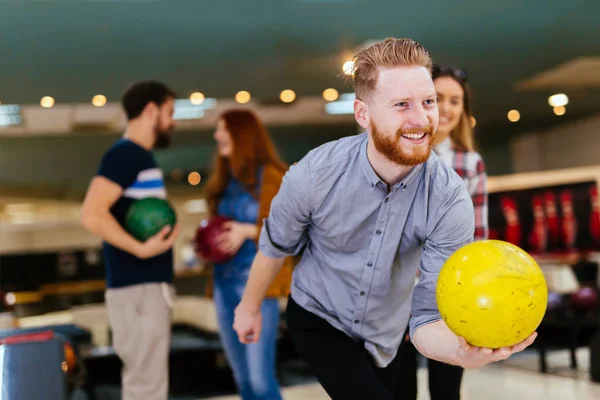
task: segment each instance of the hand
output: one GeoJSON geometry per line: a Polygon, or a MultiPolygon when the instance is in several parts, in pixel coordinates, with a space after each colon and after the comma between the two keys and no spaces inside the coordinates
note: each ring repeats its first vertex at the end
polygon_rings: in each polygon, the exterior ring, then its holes
{"type": "Polygon", "coordinates": [[[248,229],[247,224],[243,224],[235,221],[228,221],[223,224],[224,232],[216,239],[216,243],[221,251],[227,254],[235,254],[240,248],[246,239],[248,239],[248,229]]]}
{"type": "Polygon", "coordinates": [[[259,308],[259,312],[254,313],[251,312],[244,307],[243,303],[240,303],[236,308],[234,312],[234,322],[233,327],[236,332],[241,343],[246,344],[258,342],[260,336],[262,325],[262,316],[259,308]]]}
{"type": "Polygon", "coordinates": [[[514,346],[498,349],[480,348],[469,345],[464,338],[459,337],[458,359],[462,367],[466,369],[474,368],[478,368],[493,362],[504,360],[508,358],[513,354],[520,352],[532,344],[537,336],[537,333],[533,333],[524,341],[514,346]]]}
{"type": "Polygon", "coordinates": [[[165,226],[162,230],[152,237],[147,240],[141,245],[137,255],[139,258],[144,259],[150,258],[163,253],[172,248],[179,234],[179,225],[177,225],[171,230],[170,226],[165,226]]]}

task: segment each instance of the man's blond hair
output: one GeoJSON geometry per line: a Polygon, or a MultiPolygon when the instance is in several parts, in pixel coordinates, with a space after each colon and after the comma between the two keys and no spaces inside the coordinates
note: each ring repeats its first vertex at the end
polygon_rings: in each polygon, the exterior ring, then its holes
{"type": "Polygon", "coordinates": [[[431,74],[432,66],[432,61],[428,51],[424,47],[414,40],[406,38],[387,38],[368,47],[360,51],[354,58],[354,63],[353,78],[356,97],[361,100],[366,100],[376,87],[378,76],[378,67],[401,67],[416,66],[425,67],[431,74]]]}

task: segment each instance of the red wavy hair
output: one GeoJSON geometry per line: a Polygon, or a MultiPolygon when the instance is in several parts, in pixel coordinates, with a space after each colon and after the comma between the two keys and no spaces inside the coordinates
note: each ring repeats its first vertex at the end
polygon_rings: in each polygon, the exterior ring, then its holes
{"type": "Polygon", "coordinates": [[[206,185],[206,196],[210,213],[216,215],[218,203],[228,184],[231,176],[239,180],[258,200],[258,192],[257,188],[259,167],[264,166],[274,167],[284,172],[288,169],[288,165],[281,160],[268,132],[262,123],[252,111],[241,109],[235,109],[224,112],[220,117],[224,122],[231,136],[233,147],[231,157],[223,157],[217,151],[213,170],[206,185]]]}

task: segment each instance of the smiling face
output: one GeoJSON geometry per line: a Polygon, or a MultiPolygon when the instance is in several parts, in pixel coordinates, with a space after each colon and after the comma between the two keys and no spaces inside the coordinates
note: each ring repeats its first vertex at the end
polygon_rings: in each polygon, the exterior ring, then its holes
{"type": "Polygon", "coordinates": [[[377,84],[374,90],[365,101],[356,100],[355,108],[358,112],[357,119],[361,125],[365,124],[368,130],[376,150],[389,160],[397,164],[411,166],[425,162],[430,154],[433,140],[438,124],[438,112],[436,102],[436,92],[429,72],[425,67],[411,66],[409,67],[379,67],[377,84]]]}
{"type": "Polygon", "coordinates": [[[232,155],[234,146],[232,136],[228,129],[224,120],[220,118],[217,123],[216,129],[214,134],[214,138],[217,144],[217,149],[220,156],[227,158],[232,155]]]}
{"type": "Polygon", "coordinates": [[[439,112],[438,140],[442,140],[448,137],[452,131],[458,126],[464,112],[464,91],[460,84],[454,79],[450,77],[440,77],[435,80],[434,83],[437,96],[437,100],[439,112]]]}

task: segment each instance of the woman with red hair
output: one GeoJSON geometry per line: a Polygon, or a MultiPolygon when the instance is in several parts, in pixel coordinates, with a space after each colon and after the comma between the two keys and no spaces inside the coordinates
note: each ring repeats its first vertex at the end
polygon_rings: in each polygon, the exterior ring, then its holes
{"type": "Polygon", "coordinates": [[[255,255],[263,221],[268,215],[272,199],[277,193],[287,167],[280,159],[266,129],[253,112],[241,109],[226,112],[219,118],[214,136],[217,144],[216,164],[206,186],[206,195],[211,215],[218,215],[231,219],[225,225],[225,232],[217,240],[221,251],[233,255],[229,261],[215,264],[213,273],[214,297],[218,318],[220,337],[237,386],[243,400],[282,399],[276,374],[275,357],[280,314],[278,298],[287,298],[290,290],[292,266],[289,260],[267,292],[267,298],[262,305],[261,312],[263,323],[259,342],[242,345],[233,329],[234,311],[241,299],[255,255]]]}

